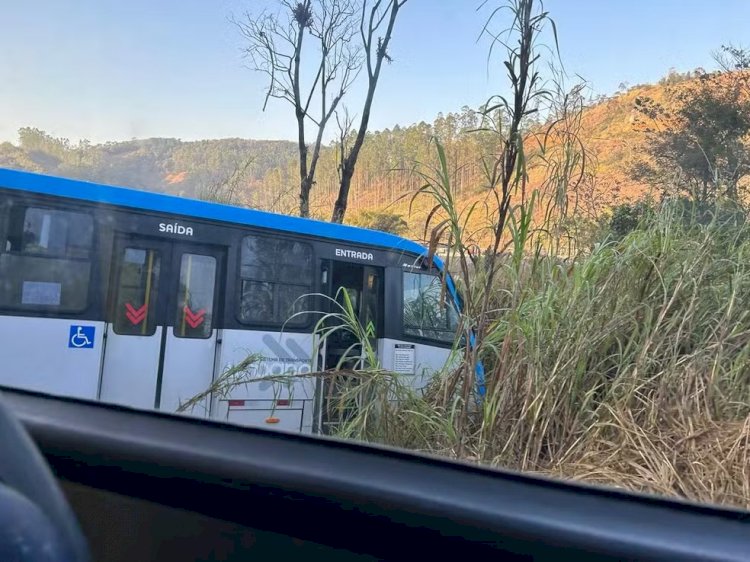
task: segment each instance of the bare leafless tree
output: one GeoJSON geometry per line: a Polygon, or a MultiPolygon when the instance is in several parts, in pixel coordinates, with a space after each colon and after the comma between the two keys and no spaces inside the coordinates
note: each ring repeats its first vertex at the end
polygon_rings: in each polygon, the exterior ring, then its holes
{"type": "Polygon", "coordinates": [[[750,49],[740,46],[735,45],[731,43],[727,45],[722,45],[721,50],[713,53],[713,57],[723,71],[727,72],[739,70],[750,70],[750,49]]]}
{"type": "Polygon", "coordinates": [[[338,130],[336,141],[336,158],[337,172],[339,183],[341,182],[343,168],[346,156],[350,149],[351,132],[353,127],[354,119],[350,114],[346,107],[342,107],[342,112],[337,111],[335,116],[338,130]]]}
{"type": "Polygon", "coordinates": [[[722,72],[725,74],[731,73],[734,82],[742,91],[745,96],[750,95],[750,48],[734,45],[730,43],[729,45],[722,45],[721,50],[713,53],[714,60],[717,62],[722,72]]]}
{"type": "Polygon", "coordinates": [[[351,182],[368,127],[374,97],[381,71],[383,61],[392,62],[388,50],[398,13],[407,0],[364,0],[362,4],[359,31],[361,37],[368,82],[367,91],[356,136],[341,162],[339,193],[333,209],[331,222],[342,223],[346,212],[351,182]]]}
{"type": "Polygon", "coordinates": [[[263,110],[272,98],[284,100],[293,106],[297,125],[300,188],[299,195],[299,214],[304,217],[309,216],[310,192],[315,182],[315,174],[326,127],[337,107],[357,76],[362,64],[361,52],[355,41],[357,7],[354,0],[279,0],[279,10],[275,13],[266,13],[259,17],[248,14],[234,22],[247,42],[245,51],[253,69],[266,75],[268,83],[263,110]],[[308,146],[306,128],[311,123],[316,129],[312,146],[308,146]],[[311,37],[311,46],[307,47],[305,36],[311,37]],[[309,74],[306,64],[312,64],[309,74]]]}

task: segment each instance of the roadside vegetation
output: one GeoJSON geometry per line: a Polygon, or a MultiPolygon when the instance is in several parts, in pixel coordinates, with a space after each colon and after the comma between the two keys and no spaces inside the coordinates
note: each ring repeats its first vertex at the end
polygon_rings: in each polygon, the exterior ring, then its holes
{"type": "MultiPolygon", "coordinates": [[[[472,170],[482,170],[481,188],[467,198],[463,188],[465,169],[439,137],[432,137],[430,157],[400,167],[416,188],[397,199],[397,209],[413,211],[408,216],[364,213],[355,218],[361,224],[401,233],[419,218],[431,257],[440,248],[462,296],[463,310],[451,362],[420,392],[401,376],[384,371],[369,344],[371,331],[358,325],[354,311],[345,303],[334,315],[362,342],[364,358],[332,372],[308,375],[333,380],[327,407],[338,411],[334,434],[511,469],[750,509],[750,227],[747,223],[748,181],[750,174],[750,103],[747,54],[741,48],[727,47],[717,56],[722,71],[672,78],[663,99],[639,97],[633,101],[634,126],[643,132],[642,159],[629,165],[632,175],[650,186],[647,196],[594,213],[603,188],[597,184],[597,156],[586,143],[584,84],[568,85],[560,62],[557,27],[539,0],[507,0],[490,9],[483,33],[490,41],[490,68],[505,75],[507,88],[480,107],[472,129],[462,132],[484,148],[475,154],[472,170]]],[[[235,383],[224,376],[222,392],[235,383]]]]}
{"type": "MultiPolygon", "coordinates": [[[[484,393],[481,397],[464,351],[457,344],[452,368],[436,374],[425,390],[414,391],[407,376],[383,371],[354,310],[344,302],[333,308],[340,329],[349,330],[365,345],[361,360],[325,373],[311,373],[327,383],[327,418],[340,420],[332,427],[334,436],[382,444],[513,470],[750,509],[750,310],[750,226],[741,212],[721,206],[700,206],[681,198],[640,209],[632,223],[614,219],[591,250],[567,261],[539,250],[543,238],[531,231],[521,236],[496,265],[497,271],[486,305],[486,325],[476,345],[484,368],[484,393]]],[[[203,402],[213,391],[227,395],[236,385],[271,383],[281,392],[293,381],[283,376],[258,378],[247,374],[248,364],[228,370],[216,385],[184,406],[203,402]]],[[[471,275],[468,287],[455,275],[461,292],[468,301],[485,295],[486,274],[471,275]]],[[[471,267],[485,273],[489,258],[480,255],[471,267]]],[[[331,329],[320,321],[317,333],[324,338],[331,329]]],[[[463,324],[476,327],[476,318],[463,314],[463,324]]]]}
{"type": "MultiPolygon", "coordinates": [[[[737,214],[708,215],[681,201],[671,201],[655,209],[622,238],[609,232],[592,252],[567,262],[533,251],[534,237],[527,238],[501,263],[488,306],[488,326],[482,337],[487,394],[464,405],[455,382],[460,370],[439,374],[424,397],[415,395],[394,408],[360,412],[370,419],[342,428],[343,433],[362,439],[503,467],[703,501],[750,507],[750,311],[750,228],[737,214]]],[[[461,288],[469,296],[479,288],[474,285],[461,288]]],[[[393,386],[403,387],[394,377],[393,386]]]]}

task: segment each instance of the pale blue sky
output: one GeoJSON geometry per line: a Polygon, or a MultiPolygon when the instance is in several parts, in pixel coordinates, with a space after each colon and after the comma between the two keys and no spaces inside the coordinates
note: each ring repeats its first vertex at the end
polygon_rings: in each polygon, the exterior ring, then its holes
{"type": "MultiPolygon", "coordinates": [[[[235,136],[248,138],[293,139],[294,131],[289,108],[280,101],[262,113],[263,79],[246,68],[240,52],[242,40],[227,18],[247,10],[257,14],[273,0],[27,0],[3,3],[0,16],[0,140],[17,141],[17,128],[30,125],[73,140],[87,138],[95,142],[157,136],[193,139],[235,136]]],[[[672,67],[681,70],[712,66],[711,52],[727,41],[750,45],[750,0],[546,0],[546,7],[556,21],[566,70],[586,77],[596,93],[612,93],[622,81],[632,84],[656,81],[672,67]]],[[[395,62],[384,69],[371,122],[373,130],[432,119],[439,113],[477,105],[503,84],[497,66],[486,70],[486,42],[475,41],[488,12],[475,10],[482,0],[409,0],[397,25],[391,52],[395,62]]]]}

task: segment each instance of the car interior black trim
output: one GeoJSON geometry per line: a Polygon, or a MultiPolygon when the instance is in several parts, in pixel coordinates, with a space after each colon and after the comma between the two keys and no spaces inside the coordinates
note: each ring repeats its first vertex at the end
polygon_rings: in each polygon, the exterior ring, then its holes
{"type": "Polygon", "coordinates": [[[59,477],[114,492],[144,498],[190,510],[386,558],[405,553],[394,537],[404,538],[421,553],[472,552],[502,552],[553,559],[564,554],[609,559],[688,560],[743,560],[750,554],[750,520],[747,512],[569,483],[353,442],[229,424],[7,389],[2,394],[29,431],[59,477]],[[338,524],[347,524],[345,534],[338,524]]]}

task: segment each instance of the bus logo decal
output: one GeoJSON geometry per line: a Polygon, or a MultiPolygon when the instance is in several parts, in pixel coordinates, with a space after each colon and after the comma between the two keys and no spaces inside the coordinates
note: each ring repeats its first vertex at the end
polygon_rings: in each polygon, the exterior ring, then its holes
{"type": "Polygon", "coordinates": [[[147,310],[147,305],[145,304],[140,307],[141,308],[136,309],[129,303],[125,303],[125,308],[126,310],[125,315],[127,318],[134,326],[140,324],[144,319],[146,315],[147,310]]]}
{"type": "Polygon", "coordinates": [[[298,343],[290,339],[286,341],[287,349],[282,346],[280,341],[278,341],[272,336],[267,334],[262,337],[263,343],[277,356],[273,359],[283,362],[309,362],[311,358],[309,354],[305,352],[298,343]]]}
{"type": "Polygon", "coordinates": [[[342,257],[362,260],[373,261],[374,257],[372,253],[336,248],[335,251],[335,255],[338,257],[342,257]]]}
{"type": "Polygon", "coordinates": [[[94,347],[95,335],[95,326],[91,326],[71,325],[69,334],[68,347],[70,348],[83,349],[91,349],[94,347]]]}
{"type": "Polygon", "coordinates": [[[187,227],[176,222],[174,223],[159,223],[159,231],[166,233],[183,235],[188,236],[193,236],[194,232],[192,227],[187,227]]]}
{"type": "Polygon", "coordinates": [[[184,312],[184,317],[185,321],[190,327],[194,329],[203,323],[206,312],[206,309],[201,309],[194,313],[192,312],[190,308],[186,305],[183,310],[184,312]]]}

